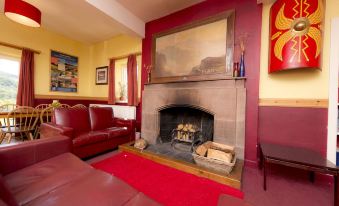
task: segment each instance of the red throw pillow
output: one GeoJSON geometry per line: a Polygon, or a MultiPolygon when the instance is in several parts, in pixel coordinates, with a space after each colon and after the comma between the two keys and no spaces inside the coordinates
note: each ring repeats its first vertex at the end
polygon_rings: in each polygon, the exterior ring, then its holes
{"type": "Polygon", "coordinates": [[[92,131],[101,130],[108,128],[113,126],[114,121],[114,117],[113,110],[111,107],[90,107],[89,110],[90,115],[91,127],[92,131]]]}
{"type": "Polygon", "coordinates": [[[91,127],[89,117],[89,113],[87,108],[56,108],[55,111],[54,115],[55,119],[55,123],[62,126],[69,127],[73,128],[76,134],[78,134],[90,131],[91,127]]]}

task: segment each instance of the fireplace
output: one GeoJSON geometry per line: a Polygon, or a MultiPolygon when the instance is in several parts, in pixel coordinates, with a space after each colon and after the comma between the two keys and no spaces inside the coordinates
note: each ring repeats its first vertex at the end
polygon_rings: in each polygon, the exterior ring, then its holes
{"type": "Polygon", "coordinates": [[[214,115],[207,111],[202,108],[199,108],[192,105],[171,105],[163,108],[159,111],[160,119],[160,130],[158,140],[159,143],[164,143],[171,142],[172,146],[179,143],[184,144],[191,144],[191,151],[194,146],[198,145],[204,142],[213,140],[214,124],[214,115]]]}
{"type": "Polygon", "coordinates": [[[201,132],[201,138],[196,141],[212,140],[219,143],[235,146],[237,158],[244,159],[245,127],[245,116],[246,98],[245,79],[226,79],[210,81],[186,82],[180,82],[160,84],[146,84],[143,93],[141,136],[152,146],[159,144],[169,144],[173,141],[175,131],[179,125],[185,126],[186,124],[191,125],[201,132]]]}

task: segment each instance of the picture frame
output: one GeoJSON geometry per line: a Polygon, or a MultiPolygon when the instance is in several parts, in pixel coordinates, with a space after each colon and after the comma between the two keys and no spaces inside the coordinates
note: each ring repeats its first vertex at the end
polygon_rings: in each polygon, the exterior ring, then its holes
{"type": "Polygon", "coordinates": [[[52,50],[51,49],[50,62],[50,91],[59,92],[66,92],[77,93],[78,91],[78,74],[79,58],[75,56],[63,53],[58,51],[52,50]]]}
{"type": "Polygon", "coordinates": [[[108,83],[108,66],[102,66],[104,67],[100,67],[96,68],[96,85],[107,85],[108,83]]]}
{"type": "Polygon", "coordinates": [[[151,83],[179,82],[184,81],[197,81],[232,78],[234,45],[234,33],[235,11],[229,10],[207,18],[189,23],[164,32],[158,33],[153,36],[152,50],[151,83]]]}

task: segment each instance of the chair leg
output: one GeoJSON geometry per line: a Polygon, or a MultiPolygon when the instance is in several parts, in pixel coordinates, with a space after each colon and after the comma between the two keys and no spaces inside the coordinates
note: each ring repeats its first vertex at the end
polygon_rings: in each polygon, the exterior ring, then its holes
{"type": "Polygon", "coordinates": [[[27,132],[27,136],[29,140],[33,140],[34,138],[31,132],[27,132]]]}
{"type": "Polygon", "coordinates": [[[36,127],[34,133],[33,138],[36,139],[37,139],[40,132],[40,127],[36,127]]]}
{"type": "Polygon", "coordinates": [[[8,145],[11,141],[13,134],[11,133],[7,133],[10,134],[7,136],[9,136],[7,141],[8,145]]]}
{"type": "Polygon", "coordinates": [[[0,133],[0,143],[1,145],[4,139],[6,134],[4,133],[0,133]]]}

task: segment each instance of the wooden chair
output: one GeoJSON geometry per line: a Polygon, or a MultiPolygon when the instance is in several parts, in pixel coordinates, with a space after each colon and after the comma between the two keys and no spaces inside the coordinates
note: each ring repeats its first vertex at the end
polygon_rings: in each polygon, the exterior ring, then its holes
{"type": "Polygon", "coordinates": [[[8,133],[9,135],[8,142],[9,144],[11,140],[13,135],[20,134],[23,139],[24,135],[28,138],[28,139],[33,140],[33,135],[32,133],[34,132],[37,121],[38,121],[39,113],[35,108],[22,106],[15,109],[14,109],[8,113],[5,123],[4,127],[1,128],[0,133],[0,145],[8,133]]]}
{"type": "MultiPolygon", "coordinates": [[[[50,106],[52,105],[50,104],[42,104],[38,105],[34,108],[37,109],[40,114],[38,118],[37,116],[38,120],[38,123],[37,121],[36,127],[34,133],[34,139],[38,139],[37,138],[40,132],[40,126],[43,122],[41,116],[42,111],[43,111],[48,108],[54,108],[50,106]]],[[[45,114],[46,116],[46,113],[45,114]]]]}
{"type": "Polygon", "coordinates": [[[51,106],[51,104],[40,104],[36,106],[35,109],[43,111],[41,110],[43,110],[51,106]]]}
{"type": "Polygon", "coordinates": [[[1,105],[0,108],[0,113],[4,112],[8,112],[12,111],[12,110],[17,108],[21,106],[14,104],[3,104],[5,105],[1,105]]]}
{"type": "Polygon", "coordinates": [[[54,108],[71,108],[71,106],[67,104],[61,104],[56,107],[54,108]]]}
{"type": "Polygon", "coordinates": [[[85,105],[81,104],[77,104],[71,107],[72,108],[87,108],[85,105]]]}
{"type": "Polygon", "coordinates": [[[6,119],[6,116],[5,115],[9,114],[7,113],[14,109],[20,107],[19,105],[13,104],[3,104],[5,105],[1,105],[0,108],[0,113],[2,113],[0,120],[0,127],[4,127],[6,119]]]}

